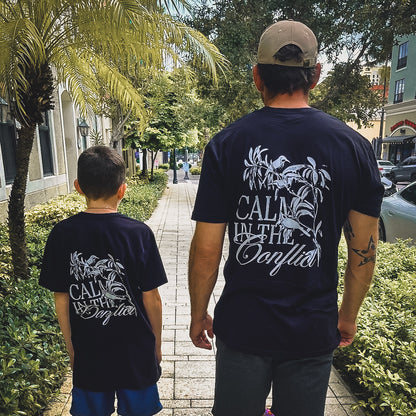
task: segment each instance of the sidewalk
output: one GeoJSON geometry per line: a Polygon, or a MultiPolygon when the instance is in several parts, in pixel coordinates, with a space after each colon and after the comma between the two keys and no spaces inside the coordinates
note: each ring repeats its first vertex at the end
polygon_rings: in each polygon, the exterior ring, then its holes
{"type": "MultiPolygon", "coordinates": [[[[154,232],[168,276],[169,282],[160,288],[163,305],[163,359],[162,364],[163,374],[158,384],[161,399],[164,409],[157,415],[164,416],[209,416],[213,401],[215,368],[215,349],[211,351],[199,349],[193,346],[188,337],[190,310],[187,282],[188,251],[194,228],[194,224],[190,219],[198,183],[198,179],[183,180],[183,171],[178,171],[178,184],[172,184],[171,174],[168,187],[151,219],[147,222],[154,232]]],[[[328,390],[325,416],[362,416],[362,411],[351,411],[351,405],[357,401],[344,384],[337,372],[333,369],[328,390]]],[[[71,382],[69,374],[59,396],[42,416],[69,416],[71,382]]],[[[210,304],[211,314],[224,284],[221,271],[210,304]]]]}

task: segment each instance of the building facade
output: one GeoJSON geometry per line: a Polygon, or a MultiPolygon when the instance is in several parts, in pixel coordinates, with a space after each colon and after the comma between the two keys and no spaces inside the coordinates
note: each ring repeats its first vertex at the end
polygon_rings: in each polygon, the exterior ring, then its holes
{"type": "Polygon", "coordinates": [[[381,76],[380,75],[380,69],[382,69],[383,68],[379,66],[375,67],[364,66],[361,71],[361,75],[366,76],[368,77],[371,85],[380,85],[381,76]]]}
{"type": "Polygon", "coordinates": [[[386,116],[386,125],[385,136],[382,141],[382,158],[390,161],[396,164],[408,157],[416,155],[416,34],[409,36],[398,38],[396,44],[393,48],[392,53],[390,87],[388,99],[388,103],[384,108],[386,116]]]}
{"type": "MultiPolygon", "coordinates": [[[[44,114],[44,123],[38,126],[30,158],[28,179],[25,203],[25,208],[29,209],[37,204],[46,202],[53,197],[71,192],[76,175],[77,161],[79,154],[86,148],[95,143],[109,144],[111,139],[111,121],[103,117],[94,116],[86,120],[82,119],[68,92],[63,86],[59,86],[55,91],[54,95],[55,109],[44,114]],[[89,128],[84,132],[80,127],[84,122],[89,128]]],[[[7,219],[7,204],[16,171],[16,165],[15,156],[18,125],[11,115],[11,107],[7,97],[2,97],[0,104],[0,223],[7,219]]]]}

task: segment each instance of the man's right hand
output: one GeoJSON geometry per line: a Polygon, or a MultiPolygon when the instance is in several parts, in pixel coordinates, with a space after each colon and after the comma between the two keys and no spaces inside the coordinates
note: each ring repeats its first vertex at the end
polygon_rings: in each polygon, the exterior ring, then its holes
{"type": "Polygon", "coordinates": [[[211,342],[208,340],[207,335],[212,339],[214,337],[213,330],[213,321],[211,316],[207,313],[204,319],[198,320],[192,319],[190,327],[190,337],[193,343],[196,347],[211,350],[212,346],[211,342]]]}

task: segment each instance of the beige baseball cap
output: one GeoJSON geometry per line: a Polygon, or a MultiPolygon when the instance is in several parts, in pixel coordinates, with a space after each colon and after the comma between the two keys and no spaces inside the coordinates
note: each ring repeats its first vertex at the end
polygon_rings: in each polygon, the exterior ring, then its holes
{"type": "Polygon", "coordinates": [[[258,50],[258,55],[257,62],[263,64],[272,64],[295,67],[311,68],[315,66],[317,62],[317,56],[318,44],[315,35],[307,26],[300,22],[292,20],[283,20],[275,23],[268,27],[263,33],[260,39],[258,50]],[[303,58],[300,62],[293,59],[292,60],[280,61],[276,56],[277,52],[283,47],[290,44],[297,45],[303,53],[303,58]]]}

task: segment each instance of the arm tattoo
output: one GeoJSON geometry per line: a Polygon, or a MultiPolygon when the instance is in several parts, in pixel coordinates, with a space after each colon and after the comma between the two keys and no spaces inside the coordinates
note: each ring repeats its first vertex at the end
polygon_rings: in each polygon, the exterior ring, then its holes
{"type": "Polygon", "coordinates": [[[367,265],[365,264],[371,263],[369,262],[375,263],[376,259],[376,246],[372,236],[371,235],[368,245],[367,249],[362,250],[356,249],[352,249],[357,255],[361,257],[361,261],[359,265],[360,266],[367,265]]]}
{"type": "Polygon", "coordinates": [[[347,239],[350,240],[355,236],[353,232],[352,226],[348,218],[347,219],[344,225],[344,232],[347,239]]]}

